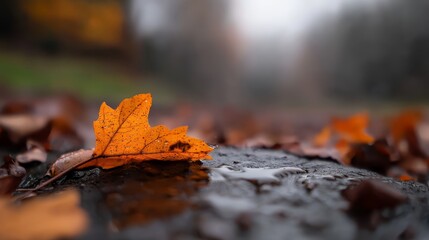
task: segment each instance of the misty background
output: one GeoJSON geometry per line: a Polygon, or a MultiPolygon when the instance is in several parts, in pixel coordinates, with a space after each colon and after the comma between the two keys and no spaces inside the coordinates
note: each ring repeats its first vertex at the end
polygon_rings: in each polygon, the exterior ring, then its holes
{"type": "Polygon", "coordinates": [[[244,107],[255,106],[311,106],[343,104],[424,104],[428,102],[429,72],[429,5],[429,1],[373,0],[312,0],[140,0],[20,0],[0,2],[0,92],[4,97],[26,94],[71,93],[86,99],[111,99],[116,101],[140,92],[152,92],[162,105],[189,101],[203,103],[244,107]]]}

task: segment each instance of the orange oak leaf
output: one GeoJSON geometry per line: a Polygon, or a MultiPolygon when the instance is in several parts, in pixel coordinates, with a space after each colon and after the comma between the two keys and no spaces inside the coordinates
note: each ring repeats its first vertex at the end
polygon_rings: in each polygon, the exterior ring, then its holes
{"type": "Polygon", "coordinates": [[[151,127],[148,121],[149,112],[152,102],[152,98],[150,94],[140,94],[130,98],[124,99],[116,109],[113,109],[104,103],[100,106],[99,117],[94,123],[94,130],[96,138],[96,145],[92,156],[92,160],[80,166],[82,168],[92,166],[98,166],[107,169],[123,165],[131,162],[135,162],[147,160],[191,160],[212,159],[208,154],[214,149],[201,140],[187,136],[187,127],[180,127],[170,130],[165,126],[162,125],[151,127]]]}
{"type": "Polygon", "coordinates": [[[372,143],[375,139],[365,131],[367,127],[369,122],[369,118],[367,113],[359,113],[345,119],[335,118],[333,119],[331,125],[335,132],[336,132],[343,138],[347,141],[355,143],[372,143]]]}
{"type": "Polygon", "coordinates": [[[395,145],[399,144],[399,142],[405,139],[411,132],[415,132],[418,124],[423,120],[423,116],[422,112],[415,110],[410,110],[402,112],[390,120],[390,132],[394,142],[395,145]]]}
{"type": "Polygon", "coordinates": [[[354,115],[347,118],[338,118],[334,117],[329,124],[322,129],[313,139],[312,142],[313,146],[320,148],[334,148],[338,153],[343,163],[348,164],[350,163],[350,159],[349,153],[352,148],[354,144],[364,143],[369,144],[374,142],[374,138],[369,134],[367,133],[367,129],[369,122],[369,118],[367,113],[359,113],[354,115]]]}
{"type": "Polygon", "coordinates": [[[345,142],[352,143],[372,143],[374,140],[374,138],[366,132],[367,126],[368,128],[369,118],[366,113],[359,113],[354,115],[347,118],[333,118],[330,124],[324,127],[313,139],[313,145],[320,147],[326,146],[333,137],[333,136],[337,136],[341,140],[345,142]]]}

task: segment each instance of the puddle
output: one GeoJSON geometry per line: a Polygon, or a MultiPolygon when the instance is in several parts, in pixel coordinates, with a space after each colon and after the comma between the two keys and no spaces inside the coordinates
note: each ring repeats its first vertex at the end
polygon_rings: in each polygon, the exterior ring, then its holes
{"type": "Polygon", "coordinates": [[[228,166],[222,166],[218,168],[211,168],[210,181],[220,181],[228,179],[241,179],[246,180],[260,184],[275,183],[280,183],[281,179],[288,175],[302,173],[306,173],[303,169],[295,167],[270,168],[243,168],[243,170],[238,171],[228,166]]]}

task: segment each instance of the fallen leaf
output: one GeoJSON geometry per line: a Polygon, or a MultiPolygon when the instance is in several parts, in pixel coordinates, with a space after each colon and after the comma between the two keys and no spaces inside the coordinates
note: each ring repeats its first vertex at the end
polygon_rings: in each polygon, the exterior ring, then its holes
{"type": "Polygon", "coordinates": [[[274,149],[276,146],[278,141],[275,140],[266,135],[262,134],[258,134],[260,135],[255,136],[244,141],[243,142],[240,147],[255,148],[261,148],[274,149]]]}
{"type": "MultiPolygon", "coordinates": [[[[38,141],[43,144],[46,150],[51,150],[61,152],[71,151],[82,148],[84,144],[81,134],[77,132],[77,126],[81,124],[85,119],[86,113],[82,103],[72,96],[68,95],[41,98],[32,98],[16,101],[7,101],[0,111],[0,126],[5,125],[9,132],[4,139],[9,139],[10,145],[14,146],[18,145],[17,148],[24,148],[26,140],[30,139],[38,141]],[[35,139],[34,136],[29,136],[26,132],[31,133],[38,129],[42,129],[46,124],[50,131],[45,131],[44,138],[35,139]]],[[[0,141],[2,140],[0,132],[0,141]]]]}
{"type": "Polygon", "coordinates": [[[76,190],[69,190],[61,193],[49,196],[32,199],[24,202],[20,205],[15,205],[9,198],[0,198],[0,239],[12,239],[16,240],[35,239],[59,239],[76,237],[85,231],[88,226],[88,216],[79,206],[80,201],[79,194],[76,190]]]}
{"type": "Polygon", "coordinates": [[[381,210],[387,208],[393,208],[407,201],[407,196],[400,191],[387,184],[378,181],[372,180],[366,180],[359,183],[358,185],[350,187],[342,191],[342,195],[349,203],[349,211],[355,211],[361,213],[367,213],[373,211],[381,210]]]}
{"type": "Polygon", "coordinates": [[[392,147],[395,149],[399,159],[398,166],[405,170],[407,174],[403,174],[404,176],[409,175],[416,177],[418,180],[425,181],[429,166],[427,162],[428,157],[422,148],[417,130],[418,125],[422,122],[423,118],[422,112],[417,110],[408,110],[400,113],[396,116],[390,119],[389,123],[391,142],[392,147]]]}
{"type": "Polygon", "coordinates": [[[37,141],[41,143],[46,143],[50,133],[52,127],[52,123],[48,118],[39,116],[29,115],[2,115],[0,118],[0,128],[2,129],[0,139],[3,145],[18,148],[24,148],[26,144],[27,140],[32,140],[37,141]]]}
{"type": "Polygon", "coordinates": [[[354,186],[350,186],[342,192],[343,197],[348,201],[349,205],[347,209],[349,213],[356,221],[360,227],[367,228],[373,230],[380,224],[385,221],[388,221],[389,217],[388,212],[382,210],[393,209],[408,201],[408,197],[404,193],[388,184],[374,180],[365,180],[354,186]]]}
{"type": "Polygon", "coordinates": [[[341,137],[349,142],[358,143],[372,143],[374,140],[374,138],[366,132],[367,126],[368,128],[369,118],[367,113],[359,113],[344,119],[338,118],[333,118],[331,124],[333,130],[341,136],[341,137]]]}
{"type": "Polygon", "coordinates": [[[28,141],[27,142],[27,151],[16,156],[16,160],[20,163],[28,163],[34,161],[41,162],[45,162],[47,159],[47,155],[46,151],[41,144],[38,143],[30,140],[28,141]]]}
{"type": "Polygon", "coordinates": [[[405,158],[399,164],[399,166],[400,166],[409,173],[418,175],[423,176],[427,175],[429,169],[425,159],[415,157],[411,157],[409,156],[405,158]]]}
{"type": "Polygon", "coordinates": [[[409,133],[411,131],[415,131],[416,128],[418,124],[422,121],[423,115],[420,111],[414,110],[409,110],[400,113],[396,116],[391,119],[389,125],[390,129],[390,133],[394,142],[394,144],[398,145],[400,141],[404,140],[409,133]]]}
{"type": "Polygon", "coordinates": [[[413,156],[416,157],[426,158],[428,156],[427,155],[423,150],[421,147],[420,142],[420,141],[417,134],[416,129],[412,129],[414,130],[410,130],[406,135],[404,140],[406,144],[406,148],[408,153],[413,156]]]}
{"type": "Polygon", "coordinates": [[[367,113],[359,113],[354,115],[347,118],[338,118],[334,117],[331,121],[329,125],[325,126],[312,140],[313,146],[320,148],[322,147],[330,150],[324,150],[327,152],[333,152],[335,149],[340,159],[344,164],[350,164],[350,155],[349,153],[353,147],[353,145],[360,144],[370,144],[374,142],[374,138],[366,132],[367,126],[368,128],[369,118],[367,113]],[[334,143],[333,146],[328,143],[334,143]]]}
{"type": "Polygon", "coordinates": [[[73,168],[77,165],[81,163],[85,162],[92,158],[93,154],[93,149],[89,150],[84,150],[82,149],[80,150],[68,153],[62,155],[53,163],[48,172],[47,175],[52,176],[56,176],[61,173],[69,169],[73,168]]]}
{"type": "Polygon", "coordinates": [[[378,140],[371,144],[357,144],[352,146],[351,150],[348,154],[350,159],[350,164],[355,167],[367,169],[381,174],[385,175],[390,167],[392,166],[391,155],[387,141],[383,140],[378,140]]]}
{"type": "Polygon", "coordinates": [[[152,102],[151,94],[140,94],[130,98],[123,100],[116,109],[112,109],[105,102],[100,106],[99,117],[94,123],[94,130],[96,138],[96,144],[92,160],[80,167],[98,166],[106,169],[112,168],[133,162],[148,160],[190,160],[211,159],[208,153],[214,149],[201,140],[186,136],[187,128],[185,126],[170,130],[166,127],[162,125],[151,127],[148,121],[149,112],[152,102]]]}
{"type": "Polygon", "coordinates": [[[341,157],[338,151],[334,148],[329,148],[315,147],[310,145],[304,144],[298,144],[296,145],[291,147],[287,149],[281,148],[283,149],[287,152],[301,157],[305,157],[307,159],[313,159],[330,161],[336,163],[341,164],[341,157]]]}
{"type": "Polygon", "coordinates": [[[1,166],[0,171],[0,195],[7,195],[13,192],[17,188],[21,181],[24,176],[25,176],[26,172],[25,168],[21,167],[13,158],[9,156],[5,156],[4,159],[4,164],[1,166]]]}
{"type": "Polygon", "coordinates": [[[417,132],[417,127],[421,122],[423,118],[423,114],[419,111],[415,110],[413,111],[409,110],[400,113],[396,116],[391,119],[389,123],[390,131],[390,135],[393,141],[393,145],[397,148],[401,155],[407,156],[405,158],[412,157],[425,158],[427,157],[426,153],[422,150],[417,132]]]}

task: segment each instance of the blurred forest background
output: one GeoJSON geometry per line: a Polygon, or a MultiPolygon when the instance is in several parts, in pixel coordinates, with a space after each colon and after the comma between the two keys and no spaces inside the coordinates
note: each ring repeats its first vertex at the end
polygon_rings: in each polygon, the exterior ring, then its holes
{"type": "Polygon", "coordinates": [[[135,93],[150,92],[154,94],[156,104],[165,105],[190,101],[215,105],[244,107],[330,106],[355,104],[360,105],[423,105],[428,102],[429,76],[429,2],[424,0],[411,1],[393,0],[333,0],[327,1],[277,0],[82,0],[18,0],[0,2],[0,94],[3,100],[16,96],[67,93],[89,101],[102,99],[116,102],[135,93]]]}

